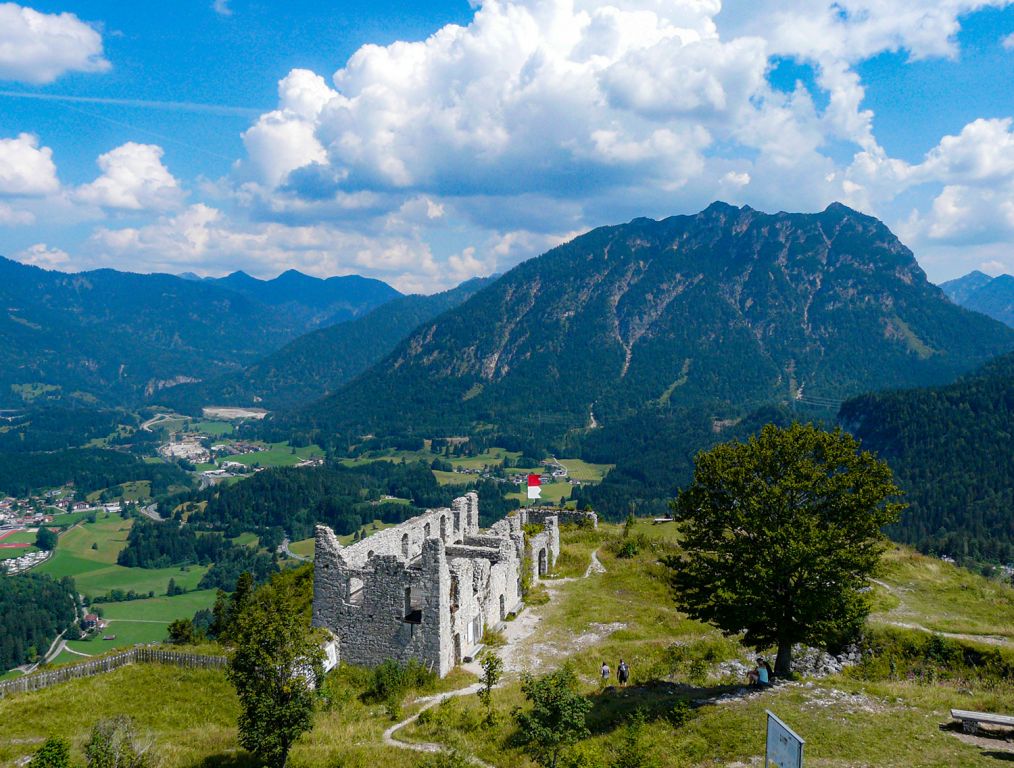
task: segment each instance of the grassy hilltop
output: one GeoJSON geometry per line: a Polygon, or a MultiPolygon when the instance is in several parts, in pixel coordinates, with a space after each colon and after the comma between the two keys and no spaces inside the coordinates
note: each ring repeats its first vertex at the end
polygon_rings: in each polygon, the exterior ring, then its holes
{"type": "MultiPolygon", "coordinates": [[[[547,582],[548,603],[530,607],[508,626],[507,634],[518,638],[499,650],[507,665],[505,684],[494,692],[495,724],[484,724],[485,711],[474,694],[436,705],[396,735],[401,740],[450,744],[495,766],[532,766],[513,741],[512,708],[524,705],[518,672],[546,673],[569,660],[593,705],[589,719],[590,737],[575,750],[587,766],[615,767],[621,744],[635,744],[647,767],[755,766],[764,749],[764,709],[772,709],[806,739],[807,768],[851,768],[855,766],[989,766],[1014,758],[1007,741],[985,738],[976,740],[946,728],[949,707],[1014,712],[1014,589],[902,548],[890,549],[873,590],[874,609],[863,645],[870,651],[862,663],[822,679],[803,679],[757,693],[742,688],[742,667],[754,655],[736,641],[675,611],[658,557],[677,543],[674,527],[641,522],[632,531],[634,557],[620,558],[621,528],[604,524],[598,531],[565,531],[555,579],[547,582]],[[620,656],[630,664],[633,683],[625,689],[600,689],[596,674],[603,659],[614,668],[620,656]],[[594,550],[606,571],[585,576],[594,550]],[[638,710],[646,720],[639,733],[627,725],[638,710]]],[[[0,766],[31,754],[46,736],[58,733],[71,739],[77,759],[90,729],[101,718],[127,712],[154,735],[166,768],[255,765],[237,745],[237,700],[223,673],[137,665],[99,677],[0,700],[0,766]]],[[[345,667],[328,682],[331,708],[318,712],[314,731],[299,741],[290,758],[292,768],[430,765],[434,757],[384,744],[381,734],[394,723],[386,706],[363,698],[370,676],[345,667]]],[[[402,703],[402,719],[420,710],[418,697],[462,687],[475,680],[461,669],[447,679],[409,693],[402,703]]]]}

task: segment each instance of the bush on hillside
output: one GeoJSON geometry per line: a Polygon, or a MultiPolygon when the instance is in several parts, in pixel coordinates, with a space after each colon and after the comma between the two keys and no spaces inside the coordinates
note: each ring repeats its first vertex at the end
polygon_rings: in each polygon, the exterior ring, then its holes
{"type": "Polygon", "coordinates": [[[65,739],[57,737],[49,737],[35,754],[29,763],[27,768],[71,768],[69,743],[65,739]]]}
{"type": "Polygon", "coordinates": [[[124,716],[101,720],[92,730],[90,738],[84,749],[87,764],[87,768],[154,768],[158,762],[155,755],[153,738],[139,734],[135,725],[131,718],[124,716]]]}

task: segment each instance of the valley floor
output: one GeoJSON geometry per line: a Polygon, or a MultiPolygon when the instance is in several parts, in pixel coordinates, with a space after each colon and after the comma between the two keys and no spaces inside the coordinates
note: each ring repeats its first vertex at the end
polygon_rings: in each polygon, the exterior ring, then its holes
{"type": "MultiPolygon", "coordinates": [[[[513,741],[512,709],[524,705],[519,674],[544,672],[572,663],[593,706],[589,718],[590,737],[576,747],[581,766],[612,768],[629,733],[627,721],[638,710],[646,717],[638,742],[647,766],[687,768],[763,766],[765,710],[771,709],[806,739],[806,768],[997,766],[1014,759],[1014,742],[998,738],[965,736],[950,726],[949,708],[1014,712],[1014,684],[1009,680],[941,679],[925,674],[877,675],[862,665],[822,679],[803,679],[758,692],[742,687],[742,665],[753,655],[736,641],[675,612],[658,562],[659,548],[670,546],[671,528],[640,524],[635,532],[641,545],[633,558],[616,557],[618,528],[567,532],[555,579],[548,583],[549,602],[526,609],[504,632],[508,644],[499,651],[508,668],[503,685],[494,692],[494,723],[487,723],[483,706],[473,693],[476,676],[458,669],[435,689],[421,692],[392,718],[382,705],[362,702],[361,678],[340,672],[330,684],[331,708],[318,714],[314,730],[299,742],[290,759],[292,768],[428,765],[434,756],[391,741],[447,745],[499,768],[533,765],[513,741]],[[631,684],[625,688],[601,687],[597,672],[604,659],[614,670],[621,657],[632,667],[631,684]],[[432,697],[461,689],[468,692],[445,700],[432,697]]],[[[48,734],[71,737],[77,757],[92,726],[100,718],[127,712],[155,736],[165,767],[239,768],[256,764],[236,744],[237,699],[222,673],[136,665],[106,675],[0,700],[0,765],[8,766],[33,753],[48,734]]],[[[887,559],[873,622],[903,621],[957,634],[1008,637],[1014,590],[990,583],[944,564],[899,549],[887,559]]]]}

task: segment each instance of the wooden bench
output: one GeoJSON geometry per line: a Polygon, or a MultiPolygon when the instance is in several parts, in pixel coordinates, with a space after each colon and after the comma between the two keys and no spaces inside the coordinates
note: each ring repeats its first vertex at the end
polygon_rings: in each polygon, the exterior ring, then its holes
{"type": "Polygon", "coordinates": [[[1014,716],[1003,715],[988,713],[951,709],[950,712],[952,718],[961,720],[964,732],[972,734],[976,733],[980,724],[996,725],[1014,728],[1014,716]]]}

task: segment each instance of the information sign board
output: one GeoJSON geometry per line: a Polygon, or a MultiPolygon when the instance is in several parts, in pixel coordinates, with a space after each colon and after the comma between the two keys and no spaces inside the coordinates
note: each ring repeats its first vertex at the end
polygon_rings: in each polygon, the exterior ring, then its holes
{"type": "Polygon", "coordinates": [[[782,721],[770,711],[766,711],[767,717],[767,730],[765,764],[765,768],[802,768],[804,740],[795,733],[782,721]]]}

